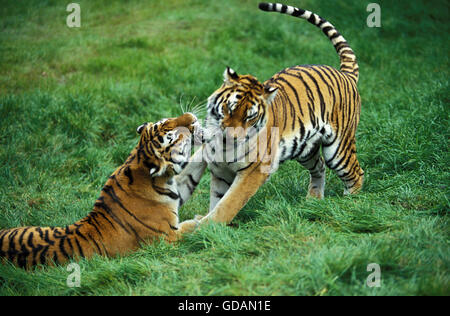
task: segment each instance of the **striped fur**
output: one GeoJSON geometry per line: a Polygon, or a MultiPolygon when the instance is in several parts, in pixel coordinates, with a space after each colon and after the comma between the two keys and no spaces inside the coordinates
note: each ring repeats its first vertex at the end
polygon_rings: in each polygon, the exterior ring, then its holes
{"type": "Polygon", "coordinates": [[[304,19],[321,29],[333,44],[340,59],[340,70],[321,65],[304,65],[284,69],[262,84],[255,77],[248,75],[239,76],[234,70],[226,68],[223,85],[210,96],[208,104],[207,130],[217,128],[226,131],[229,136],[237,138],[247,135],[245,140],[249,145],[253,138],[244,133],[252,127],[258,131],[258,137],[264,136],[268,138],[266,150],[255,152],[251,149],[246,152],[247,158],[252,154],[258,159],[220,162],[207,160],[212,175],[210,212],[201,221],[230,222],[239,211],[277,168],[279,164],[287,160],[296,160],[310,171],[309,197],[323,198],[325,185],[325,165],[336,172],[345,185],[345,194],[357,193],[362,187],[364,173],[356,157],[355,131],[359,122],[361,102],[357,87],[359,72],[355,54],[344,38],[331,23],[309,11],[281,4],[262,3],[258,6],[262,11],[277,12],[304,19]],[[235,133],[238,128],[242,133],[235,133]]]}
{"type": "Polygon", "coordinates": [[[178,223],[178,209],[191,193],[189,187],[195,186],[204,170],[186,164],[190,151],[190,137],[187,133],[192,133],[198,125],[196,117],[189,113],[177,118],[164,120],[155,124],[147,123],[139,127],[140,141],[123,165],[118,168],[107,181],[94,205],[93,209],[88,216],[72,225],[64,227],[26,227],[0,230],[0,261],[8,260],[21,267],[26,268],[41,264],[61,264],[73,258],[91,257],[95,254],[106,256],[122,255],[137,249],[141,243],[150,241],[155,238],[162,237],[169,241],[175,241],[184,233],[192,231],[198,223],[194,220],[178,223]],[[184,128],[185,133],[179,131],[184,128]]]}
{"type": "Polygon", "coordinates": [[[309,11],[286,5],[277,3],[260,3],[259,8],[264,11],[273,12],[277,12],[305,19],[312,24],[320,28],[327,37],[329,38],[340,58],[340,71],[344,73],[349,77],[351,77],[356,83],[358,80],[359,72],[359,68],[356,60],[356,56],[345,39],[336,29],[333,25],[318,15],[309,11]]]}

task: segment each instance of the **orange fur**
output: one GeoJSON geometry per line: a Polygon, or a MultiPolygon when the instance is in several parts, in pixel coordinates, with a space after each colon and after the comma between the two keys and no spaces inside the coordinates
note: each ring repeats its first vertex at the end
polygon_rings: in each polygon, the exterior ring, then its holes
{"type": "Polygon", "coordinates": [[[260,9],[267,11],[276,11],[305,19],[322,30],[332,42],[340,58],[341,64],[340,71],[328,66],[307,65],[291,67],[281,71],[262,84],[255,77],[248,75],[241,76],[228,67],[224,73],[224,84],[210,96],[208,106],[207,129],[214,128],[227,131],[227,135],[236,138],[237,143],[247,142],[250,148],[254,148],[251,138],[243,139],[250,127],[258,130],[258,137],[265,136],[268,141],[264,150],[249,149],[246,158],[252,155],[257,158],[244,161],[208,162],[212,173],[210,211],[201,221],[230,222],[280,164],[289,159],[295,159],[310,171],[310,183],[307,196],[323,199],[325,183],[325,165],[334,170],[345,184],[345,194],[357,193],[362,187],[364,173],[357,160],[355,134],[359,121],[361,102],[357,87],[359,72],[355,54],[343,37],[330,23],[312,12],[280,4],[260,4],[260,9]]]}
{"type": "Polygon", "coordinates": [[[179,164],[186,164],[186,161],[172,162],[191,140],[186,134],[170,134],[183,127],[192,134],[197,124],[197,118],[189,113],[177,118],[164,120],[155,124],[144,124],[137,130],[141,134],[139,143],[134,149],[124,164],[117,169],[107,181],[90,214],[82,220],[65,227],[26,227],[10,229],[0,231],[0,259],[6,259],[21,267],[27,268],[39,264],[63,263],[72,258],[91,257],[95,254],[106,256],[124,255],[137,249],[141,243],[146,243],[161,237],[170,242],[178,240],[183,234],[194,230],[197,224],[194,220],[186,221],[180,224],[178,220],[178,209],[185,199],[180,191],[187,182],[185,173],[177,174],[182,168],[179,164]],[[172,140],[168,140],[169,134],[172,140]]]}

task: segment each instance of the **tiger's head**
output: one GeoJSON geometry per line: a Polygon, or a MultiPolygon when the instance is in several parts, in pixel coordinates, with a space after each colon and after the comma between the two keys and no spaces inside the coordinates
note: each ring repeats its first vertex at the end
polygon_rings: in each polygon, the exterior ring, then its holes
{"type": "Polygon", "coordinates": [[[208,128],[214,127],[219,128],[229,136],[235,138],[241,137],[245,135],[248,128],[253,127],[257,129],[265,125],[266,121],[266,115],[268,108],[277,95],[277,88],[263,85],[254,77],[250,75],[239,75],[233,70],[228,67],[224,73],[224,81],[221,87],[212,94],[208,100],[208,115],[206,123],[208,128]]]}
{"type": "Polygon", "coordinates": [[[140,139],[138,147],[138,159],[148,171],[152,177],[162,176],[166,174],[177,174],[181,172],[190,158],[191,146],[193,142],[201,142],[201,126],[196,116],[190,113],[187,113],[179,117],[164,119],[156,123],[145,123],[138,127],[136,132],[140,134],[140,139]]]}

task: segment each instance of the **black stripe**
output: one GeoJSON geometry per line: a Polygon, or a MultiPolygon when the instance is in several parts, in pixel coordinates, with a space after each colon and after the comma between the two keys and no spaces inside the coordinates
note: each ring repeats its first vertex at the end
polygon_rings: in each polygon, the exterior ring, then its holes
{"type": "Polygon", "coordinates": [[[117,204],[129,215],[133,218],[139,223],[148,229],[161,234],[168,235],[164,232],[156,229],[150,226],[149,226],[143,222],[127,209],[122,203],[115,193],[114,189],[110,186],[104,186],[103,191],[111,198],[113,202],[117,204]]]}
{"type": "MultiPolygon", "coordinates": [[[[332,40],[342,35],[336,30],[336,31],[333,35],[329,36],[329,39],[332,40]]],[[[342,43],[344,42],[340,42],[335,45],[337,45],[341,43],[342,43]]]]}
{"type": "MultiPolygon", "coordinates": [[[[172,191],[167,189],[161,188],[155,185],[153,185],[153,187],[157,193],[161,194],[162,195],[167,196],[172,199],[175,200],[179,199],[179,195],[172,191]]],[[[190,189],[191,193],[193,191],[188,187],[190,189]]]]}
{"type": "Polygon", "coordinates": [[[316,25],[315,20],[316,22],[315,15],[314,13],[311,13],[310,17],[307,19],[307,21],[314,25],[316,25]]]}
{"type": "Polygon", "coordinates": [[[9,247],[7,253],[8,258],[9,260],[13,260],[17,255],[18,253],[15,247],[15,237],[19,231],[16,229],[12,231],[9,236],[9,247]]]}
{"type": "MultiPolygon", "coordinates": [[[[343,161],[346,158],[349,151],[348,150],[349,146],[353,145],[352,144],[348,137],[343,144],[342,142],[338,147],[339,154],[338,157],[340,154],[344,154],[343,155],[333,167],[329,167],[331,168],[337,172],[343,169],[343,166],[339,167],[343,161]],[[340,167],[337,169],[335,168],[340,167]]],[[[348,156],[347,161],[344,165],[345,167],[348,163],[349,158],[350,160],[351,155],[348,156]]]]}
{"type": "Polygon", "coordinates": [[[19,238],[19,245],[22,245],[23,243],[24,234],[31,228],[29,227],[25,227],[27,228],[24,228],[19,238]]]}
{"type": "Polygon", "coordinates": [[[269,3],[259,3],[259,9],[265,11],[270,11],[269,8],[269,3]]]}
{"type": "Polygon", "coordinates": [[[248,148],[244,154],[240,156],[235,158],[232,162],[228,162],[228,164],[236,163],[239,162],[245,162],[245,160],[243,161],[242,158],[243,160],[246,156],[247,158],[249,154],[257,148],[258,144],[255,144],[252,148],[248,148]]]}
{"type": "MultiPolygon", "coordinates": [[[[350,48],[350,47],[346,41],[344,39],[344,41],[337,43],[334,45],[336,51],[339,55],[340,58],[340,56],[339,51],[344,48],[350,48]]],[[[339,34],[338,36],[341,34],[337,33],[334,35],[339,34]]],[[[333,34],[332,38],[334,36],[333,34]]]]}
{"type": "Polygon", "coordinates": [[[100,237],[102,238],[103,236],[97,225],[98,224],[99,224],[96,220],[94,214],[98,214],[97,213],[91,213],[87,220],[88,224],[89,224],[94,227],[100,237]]]}
{"type": "Polygon", "coordinates": [[[101,212],[94,212],[100,216],[102,216],[111,226],[115,231],[116,229],[113,223],[101,212]]]}
{"type": "Polygon", "coordinates": [[[4,238],[7,233],[7,231],[2,231],[2,234],[0,236],[0,258],[3,257],[5,257],[6,253],[3,250],[3,242],[4,238]]]}
{"type": "Polygon", "coordinates": [[[78,248],[79,254],[80,257],[84,258],[85,256],[83,252],[83,250],[77,238],[75,238],[75,241],[78,248]]]}
{"type": "Polygon", "coordinates": [[[214,194],[217,198],[222,199],[224,196],[225,195],[219,192],[214,192],[214,194]]]}
{"type": "Polygon", "coordinates": [[[31,253],[24,247],[26,246],[22,245],[22,249],[17,258],[17,263],[18,267],[25,269],[27,267],[27,263],[28,255],[31,253]]]}
{"type": "Polygon", "coordinates": [[[321,67],[328,71],[328,72],[333,78],[335,81],[335,86],[337,87],[339,94],[339,101],[342,102],[342,96],[340,86],[340,82],[339,82],[337,77],[335,73],[336,70],[333,68],[325,66],[321,67]]]}
{"type": "Polygon", "coordinates": [[[36,248],[35,247],[33,243],[33,232],[30,232],[29,236],[28,234],[27,245],[32,249],[36,248]]]}
{"type": "Polygon", "coordinates": [[[242,169],[237,170],[237,172],[241,172],[246,170],[250,168],[250,167],[254,165],[254,162],[251,163],[245,167],[241,168],[242,169]]]}
{"type": "MultiPolygon", "coordinates": [[[[337,78],[339,79],[339,84],[337,85],[339,93],[340,93],[340,105],[341,109],[346,104],[347,100],[347,96],[343,90],[345,89],[344,80],[343,81],[344,76],[343,73],[342,73],[337,70],[333,68],[329,68],[331,72],[335,73],[337,78]],[[342,95],[341,92],[341,90],[342,91],[342,95]],[[342,90],[341,89],[342,86],[342,90]]],[[[348,122],[345,117],[345,113],[343,110],[343,114],[339,117],[342,121],[343,126],[343,130],[340,135],[346,135],[349,125],[344,123],[348,122]]]]}
{"type": "Polygon", "coordinates": [[[188,176],[190,181],[192,182],[190,183],[196,187],[197,186],[198,186],[199,183],[196,181],[194,179],[192,175],[190,175],[188,176]]]}
{"type": "Polygon", "coordinates": [[[299,96],[297,92],[297,89],[288,81],[282,77],[280,76],[275,79],[276,83],[277,81],[281,81],[284,83],[292,90],[294,94],[298,105],[298,109],[300,110],[300,114],[303,116],[304,115],[303,112],[299,96]]]}
{"type": "MultiPolygon", "coordinates": [[[[216,109],[214,108],[218,105],[217,103],[218,99],[226,92],[230,89],[224,89],[224,90],[220,92],[217,96],[216,95],[213,104],[212,102],[213,106],[214,111],[216,109]]],[[[216,114],[218,114],[217,111],[216,114]]]]}
{"type": "Polygon", "coordinates": [[[76,231],[75,229],[75,234],[84,240],[88,242],[88,240],[84,235],[84,234],[79,231],[79,227],[77,227],[76,231]]]}
{"type": "Polygon", "coordinates": [[[135,236],[137,240],[141,242],[144,241],[142,238],[137,232],[133,226],[128,223],[127,224],[127,225],[131,231],[132,231],[135,236]]]}
{"type": "Polygon", "coordinates": [[[66,239],[70,249],[70,252],[73,256],[74,250],[74,249],[70,238],[69,237],[67,238],[66,239]]]}
{"type": "Polygon", "coordinates": [[[44,237],[45,243],[46,241],[48,245],[54,245],[54,241],[50,240],[49,237],[49,230],[47,230],[49,229],[45,230],[44,237]]]}
{"type": "MultiPolygon", "coordinates": [[[[345,153],[344,158],[348,155],[347,159],[346,159],[344,164],[337,169],[335,169],[336,172],[340,172],[341,170],[345,170],[348,166],[353,155],[352,153],[349,153],[349,151],[346,151],[346,155],[345,153]]],[[[342,160],[337,164],[339,165],[342,161],[342,160]]]]}
{"type": "MultiPolygon", "coordinates": [[[[347,144],[347,143],[349,140],[349,138],[346,139],[345,139],[343,143],[341,139],[341,141],[338,145],[335,152],[331,158],[326,160],[325,163],[332,169],[334,169],[340,162],[340,161],[337,163],[335,167],[333,167],[331,166],[331,162],[337,157],[339,153],[343,152],[344,151],[339,149],[343,148],[346,148],[347,144]]],[[[342,157],[341,161],[343,159],[342,157]]]]}
{"type": "Polygon", "coordinates": [[[295,156],[290,159],[295,159],[300,156],[302,155],[303,151],[305,148],[307,144],[307,141],[304,141],[301,145],[298,151],[298,155],[297,153],[296,156],[295,156]]]}
{"type": "Polygon", "coordinates": [[[109,178],[114,181],[118,188],[125,193],[129,193],[128,192],[124,190],[120,183],[117,179],[115,175],[113,175],[109,178]]]}
{"type": "Polygon", "coordinates": [[[305,10],[299,8],[295,8],[293,14],[292,12],[292,16],[297,17],[298,17],[304,14],[305,12],[305,10]]]}
{"type": "MultiPolygon", "coordinates": [[[[306,163],[312,159],[317,153],[320,148],[320,145],[317,143],[321,142],[319,141],[315,144],[313,144],[312,148],[306,156],[305,154],[305,158],[300,160],[298,161],[303,164],[306,163]]],[[[317,163],[320,159],[317,159],[316,164],[310,170],[314,169],[316,167],[317,163]]]]}
{"type": "Polygon", "coordinates": [[[331,26],[326,26],[328,27],[324,27],[322,30],[324,34],[328,37],[328,35],[329,31],[334,30],[335,30],[335,28],[331,26]]]}
{"type": "MultiPolygon", "coordinates": [[[[130,233],[119,218],[115,215],[110,207],[104,202],[104,198],[102,197],[100,197],[97,201],[94,206],[95,207],[102,209],[109,215],[110,215],[113,220],[128,233],[130,234],[130,233]]],[[[112,224],[108,219],[108,222],[112,224]]]]}
{"type": "Polygon", "coordinates": [[[36,230],[38,232],[41,239],[44,239],[44,234],[41,228],[42,227],[37,227],[36,230]]]}
{"type": "Polygon", "coordinates": [[[229,186],[231,186],[232,183],[230,183],[224,179],[220,177],[219,177],[213,173],[211,172],[212,175],[218,180],[228,185],[229,186]]]}
{"type": "Polygon", "coordinates": [[[329,91],[333,98],[333,101],[331,105],[331,111],[333,114],[334,107],[336,103],[336,96],[334,90],[333,83],[334,85],[333,81],[327,71],[325,71],[325,69],[321,67],[316,67],[318,68],[312,68],[313,70],[317,72],[324,82],[327,84],[329,91]],[[329,81],[328,83],[323,76],[326,76],[329,81]]]}
{"type": "Polygon", "coordinates": [[[358,175],[355,172],[356,167],[358,166],[356,158],[352,165],[349,169],[349,171],[344,173],[344,174],[339,175],[340,178],[347,178],[349,176],[353,177],[358,175]]]}
{"type": "Polygon", "coordinates": [[[28,227],[24,228],[19,238],[20,253],[19,253],[17,261],[18,266],[22,268],[26,268],[27,260],[30,253],[30,252],[26,247],[26,246],[23,242],[24,235],[30,228],[31,227],[28,227]]]}
{"type": "Polygon", "coordinates": [[[88,233],[88,236],[92,242],[93,242],[97,249],[99,254],[102,254],[102,251],[99,246],[95,239],[94,239],[90,233],[88,233]]]}
{"type": "Polygon", "coordinates": [[[319,16],[318,15],[319,21],[320,22],[315,25],[318,26],[320,28],[322,25],[323,24],[328,21],[326,21],[326,20],[319,16]]]}
{"type": "Polygon", "coordinates": [[[132,185],[134,181],[133,177],[132,172],[129,166],[125,168],[124,173],[125,176],[128,177],[129,181],[129,185],[132,185]]]}
{"type": "Polygon", "coordinates": [[[31,233],[28,236],[27,244],[32,250],[32,264],[34,267],[37,263],[36,259],[38,252],[42,250],[43,248],[43,246],[38,244],[37,246],[34,246],[33,241],[33,232],[29,232],[31,233]]]}
{"type": "MultiPolygon", "coordinates": [[[[144,145],[144,149],[146,149],[142,151],[142,153],[145,159],[151,159],[156,156],[156,154],[153,148],[150,143],[151,142],[146,142],[144,145]],[[146,153],[149,152],[150,154],[146,153]]],[[[159,145],[156,147],[159,148],[159,145]]]]}
{"type": "Polygon", "coordinates": [[[62,238],[61,237],[59,244],[59,249],[62,255],[67,259],[69,258],[69,255],[66,250],[64,246],[64,243],[67,238],[66,236],[62,238]]]}
{"type": "Polygon", "coordinates": [[[47,246],[43,246],[43,249],[40,255],[40,262],[41,264],[45,264],[47,260],[47,253],[49,249],[49,248],[48,244],[47,246]]]}
{"type": "Polygon", "coordinates": [[[294,139],[294,142],[291,150],[290,157],[294,157],[298,148],[298,139],[296,136],[294,139]]]}
{"type": "Polygon", "coordinates": [[[318,83],[316,79],[307,71],[299,70],[308,76],[314,84],[316,86],[317,94],[319,95],[321,111],[321,116],[322,122],[324,122],[325,108],[325,101],[323,95],[321,91],[318,83]]]}
{"type": "Polygon", "coordinates": [[[314,116],[313,117],[314,109],[314,105],[315,99],[314,101],[314,96],[309,86],[305,81],[301,75],[300,72],[301,68],[296,68],[292,69],[295,70],[299,71],[297,73],[293,73],[287,72],[285,74],[295,78],[299,79],[305,87],[306,93],[307,93],[308,101],[312,101],[308,103],[309,114],[311,121],[313,125],[313,127],[315,127],[314,116]]]}

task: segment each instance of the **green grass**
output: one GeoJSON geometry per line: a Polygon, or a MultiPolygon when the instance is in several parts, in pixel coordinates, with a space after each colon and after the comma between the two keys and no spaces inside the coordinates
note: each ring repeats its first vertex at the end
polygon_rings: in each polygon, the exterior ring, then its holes
{"type": "MultiPolygon", "coordinates": [[[[323,201],[305,200],[309,173],[295,162],[286,163],[244,208],[234,221],[237,227],[218,225],[206,226],[174,246],[158,241],[127,257],[81,261],[81,288],[66,287],[67,272],[65,267],[50,267],[27,272],[8,265],[0,265],[0,295],[450,295],[449,202],[449,86],[448,1],[380,1],[382,28],[367,28],[367,1],[290,0],[291,4],[314,11],[332,22],[348,40],[358,56],[361,70],[359,87],[363,102],[358,138],[359,159],[367,174],[364,190],[357,197],[342,197],[343,186],[335,175],[327,171],[326,197],[323,201]],[[381,288],[366,287],[368,263],[378,263],[381,268],[381,288]]],[[[65,24],[67,3],[49,0],[25,1],[2,1],[0,19],[0,228],[30,225],[59,226],[72,223],[88,214],[107,177],[123,162],[137,141],[135,128],[144,122],[180,114],[179,103],[204,100],[219,86],[224,68],[228,65],[240,73],[251,73],[264,80],[283,68],[299,64],[326,64],[337,67],[338,59],[332,46],[322,33],[308,23],[285,16],[260,12],[255,0],[204,1],[198,0],[142,1],[81,1],[81,29],[69,29],[65,24]]],[[[205,176],[194,196],[182,210],[183,220],[207,211],[209,202],[209,176],[205,176]]]]}

